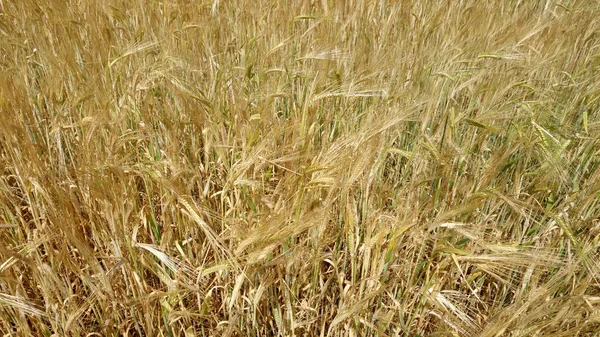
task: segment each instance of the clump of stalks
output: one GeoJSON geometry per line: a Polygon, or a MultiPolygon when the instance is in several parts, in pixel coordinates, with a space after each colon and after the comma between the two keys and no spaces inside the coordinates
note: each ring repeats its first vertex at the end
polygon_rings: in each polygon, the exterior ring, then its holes
{"type": "Polygon", "coordinates": [[[600,229],[600,9],[594,1],[292,1],[42,1],[0,1],[0,331],[6,336],[591,336],[600,331],[600,303],[598,250],[600,229]]]}

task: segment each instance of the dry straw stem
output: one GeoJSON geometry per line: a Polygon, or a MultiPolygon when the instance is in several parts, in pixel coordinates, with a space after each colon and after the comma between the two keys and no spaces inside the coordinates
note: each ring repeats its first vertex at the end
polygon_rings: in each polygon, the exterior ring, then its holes
{"type": "Polygon", "coordinates": [[[600,330],[600,266],[598,262],[600,223],[600,8],[595,1],[262,1],[56,1],[0,1],[0,336],[595,336],[600,330]]]}

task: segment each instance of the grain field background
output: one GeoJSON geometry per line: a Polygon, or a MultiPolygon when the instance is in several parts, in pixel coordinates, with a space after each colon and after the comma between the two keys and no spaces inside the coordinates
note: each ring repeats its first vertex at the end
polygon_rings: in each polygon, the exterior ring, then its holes
{"type": "Polygon", "coordinates": [[[335,0],[307,1],[10,0],[0,2],[0,331],[2,336],[524,336],[600,336],[600,7],[596,1],[399,1],[335,0]]]}

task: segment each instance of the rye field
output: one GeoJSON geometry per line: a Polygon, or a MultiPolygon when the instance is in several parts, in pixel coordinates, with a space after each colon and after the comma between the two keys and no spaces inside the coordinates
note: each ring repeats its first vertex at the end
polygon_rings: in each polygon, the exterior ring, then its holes
{"type": "Polygon", "coordinates": [[[543,0],[370,1],[364,0],[227,1],[145,0],[0,1],[0,336],[356,336],[457,337],[600,336],[600,5],[595,1],[543,0]]]}

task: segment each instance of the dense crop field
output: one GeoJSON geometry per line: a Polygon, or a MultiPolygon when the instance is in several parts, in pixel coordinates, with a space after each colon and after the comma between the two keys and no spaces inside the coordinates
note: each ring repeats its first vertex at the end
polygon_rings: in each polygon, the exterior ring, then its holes
{"type": "Polygon", "coordinates": [[[596,336],[600,335],[600,7],[596,1],[373,1],[361,0],[333,1],[20,0],[0,2],[0,336],[596,336]]]}

